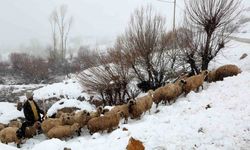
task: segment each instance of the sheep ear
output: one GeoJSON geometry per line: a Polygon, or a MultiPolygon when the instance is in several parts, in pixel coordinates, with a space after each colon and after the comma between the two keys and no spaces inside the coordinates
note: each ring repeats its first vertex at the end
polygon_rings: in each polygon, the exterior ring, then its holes
{"type": "Polygon", "coordinates": [[[187,83],[183,78],[180,82],[184,84],[186,84],[187,83]]]}

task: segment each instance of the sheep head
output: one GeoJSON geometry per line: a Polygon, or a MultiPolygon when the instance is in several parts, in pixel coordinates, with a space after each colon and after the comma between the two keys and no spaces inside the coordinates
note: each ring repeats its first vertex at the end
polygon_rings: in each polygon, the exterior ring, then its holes
{"type": "Polygon", "coordinates": [[[184,86],[187,82],[187,81],[183,79],[180,81],[184,86]]]}
{"type": "Polygon", "coordinates": [[[204,76],[204,80],[207,80],[209,72],[208,70],[203,70],[202,72],[201,70],[201,75],[203,75],[204,76]]]}
{"type": "Polygon", "coordinates": [[[37,129],[41,128],[41,123],[38,121],[36,121],[33,126],[33,128],[34,126],[36,130],[37,129]]]}
{"type": "Polygon", "coordinates": [[[148,93],[150,97],[153,97],[154,91],[153,90],[149,90],[148,93]]]}
{"type": "Polygon", "coordinates": [[[136,104],[136,101],[134,100],[130,100],[128,103],[129,106],[132,106],[136,104]]]}
{"type": "Polygon", "coordinates": [[[100,114],[103,112],[103,108],[104,107],[101,106],[97,107],[97,111],[99,115],[100,114]]]}
{"type": "Polygon", "coordinates": [[[123,118],[125,115],[123,111],[118,111],[118,114],[120,118],[123,118]]]}

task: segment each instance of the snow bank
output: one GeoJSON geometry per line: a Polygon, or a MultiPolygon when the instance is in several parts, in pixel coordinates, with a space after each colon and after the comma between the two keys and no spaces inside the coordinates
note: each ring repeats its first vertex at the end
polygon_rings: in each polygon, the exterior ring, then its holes
{"type": "Polygon", "coordinates": [[[4,144],[0,143],[0,150],[20,150],[18,148],[4,144]]]}
{"type": "Polygon", "coordinates": [[[234,64],[241,68],[241,70],[246,71],[250,71],[250,49],[249,44],[232,41],[232,42],[229,43],[229,47],[226,48],[219,52],[217,56],[211,61],[209,65],[209,69],[212,69],[217,68],[223,65],[228,64],[234,64]],[[240,58],[245,52],[248,56],[245,58],[241,60],[240,59],[240,58]]]}
{"type": "Polygon", "coordinates": [[[6,102],[0,102],[0,123],[4,123],[5,124],[9,123],[10,120],[15,119],[19,117],[24,117],[23,112],[24,111],[18,111],[15,105],[17,104],[6,102]]]}
{"type": "Polygon", "coordinates": [[[47,115],[50,116],[57,112],[57,110],[61,109],[65,107],[75,107],[80,109],[81,110],[93,111],[94,109],[94,107],[92,105],[85,101],[81,101],[74,99],[63,99],[59,101],[58,101],[51,106],[47,112],[47,115]]]}
{"type": "Polygon", "coordinates": [[[82,93],[83,90],[81,86],[77,81],[78,80],[73,79],[69,79],[59,83],[55,83],[50,85],[45,86],[42,88],[38,89],[34,91],[34,98],[37,99],[41,100],[42,99],[47,99],[51,97],[55,97],[60,98],[60,96],[68,96],[68,98],[76,98],[81,95],[87,97],[89,95],[82,93]]]}

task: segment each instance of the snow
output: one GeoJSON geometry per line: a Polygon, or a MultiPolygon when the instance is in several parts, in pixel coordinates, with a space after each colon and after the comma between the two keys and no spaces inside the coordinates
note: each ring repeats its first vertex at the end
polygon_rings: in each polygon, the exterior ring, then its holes
{"type": "MultiPolygon", "coordinates": [[[[75,135],[73,139],[68,138],[63,140],[55,139],[47,139],[43,133],[27,140],[20,149],[25,150],[29,149],[34,150],[51,149],[62,150],[66,147],[76,150],[100,150],[107,149],[124,150],[131,136],[142,141],[147,150],[162,150],[167,149],[171,150],[180,149],[197,149],[201,150],[208,149],[228,150],[233,149],[248,149],[250,146],[250,103],[249,99],[250,95],[250,46],[249,44],[232,41],[211,63],[209,68],[213,69],[225,64],[235,64],[241,68],[242,73],[236,76],[226,78],[222,81],[204,84],[204,90],[197,93],[193,92],[189,93],[185,98],[182,94],[177,102],[169,106],[161,105],[158,108],[159,112],[155,113],[156,109],[154,104],[149,115],[148,111],[140,120],[129,120],[128,124],[124,124],[120,123],[120,127],[111,133],[97,133],[90,135],[85,127],[82,131],[82,133],[79,137],[75,135]],[[244,53],[249,55],[241,61],[239,58],[244,53]],[[123,127],[129,130],[123,132],[123,127]],[[207,108],[208,104],[212,108],[207,108]]],[[[75,98],[63,99],[55,103],[48,111],[49,116],[59,109],[65,107],[75,107],[91,111],[95,108],[86,102],[82,102],[75,99],[79,94],[85,94],[77,81],[73,79],[68,79],[61,83],[57,83],[45,86],[35,91],[35,97],[38,98],[63,95],[67,95],[75,98]],[[59,104],[65,102],[61,105],[59,104]]],[[[0,122],[6,123],[10,120],[18,117],[23,116],[22,112],[17,111],[15,105],[10,103],[0,103],[0,110],[1,113],[0,122]]],[[[15,144],[10,142],[9,146],[0,143],[0,149],[15,149],[15,144]]],[[[110,109],[113,107],[104,107],[110,109]]],[[[146,95],[142,93],[140,96],[146,95]]]]}
{"type": "Polygon", "coordinates": [[[19,117],[24,117],[23,113],[22,111],[18,111],[15,105],[17,104],[5,102],[0,102],[0,123],[8,124],[10,120],[15,119],[19,117]]]}
{"type": "MultiPolygon", "coordinates": [[[[21,150],[30,149],[37,150],[48,149],[61,150],[65,147],[71,148],[73,150],[80,150],[84,148],[86,150],[100,150],[107,149],[124,150],[131,136],[142,141],[147,150],[162,150],[167,149],[171,150],[180,149],[219,149],[217,150],[226,149],[247,149],[250,145],[250,107],[249,102],[250,92],[246,89],[250,89],[250,72],[245,68],[242,73],[236,76],[225,78],[224,81],[220,81],[213,83],[206,83],[203,90],[198,93],[192,92],[187,95],[187,97],[180,96],[176,103],[169,106],[161,105],[159,107],[159,112],[155,113],[156,109],[154,104],[151,110],[151,114],[147,113],[139,120],[129,120],[128,124],[120,124],[120,128],[110,133],[96,133],[91,136],[86,129],[83,130],[82,135],[78,137],[76,136],[72,139],[61,140],[57,139],[47,139],[44,135],[40,135],[28,140],[23,144],[21,150]],[[205,108],[208,104],[212,107],[207,109],[205,108]],[[127,128],[129,131],[123,131],[122,128],[127,128]]],[[[71,104],[75,104],[80,105],[79,102],[72,100],[62,100],[52,106],[51,111],[55,108],[59,108],[58,104],[62,101],[64,101],[64,105],[71,106],[71,104]]],[[[4,149],[7,145],[0,145],[0,149],[4,149]]],[[[0,106],[7,106],[6,102],[0,106]]],[[[13,144],[8,144],[11,146],[16,146],[13,144]]]]}
{"type": "Polygon", "coordinates": [[[57,110],[67,107],[75,107],[80,109],[81,110],[93,111],[94,109],[94,107],[87,102],[86,101],[82,101],[82,102],[78,100],[74,99],[62,99],[58,101],[51,106],[47,112],[47,115],[50,116],[57,112],[57,110]]]}
{"type": "Polygon", "coordinates": [[[210,64],[209,69],[213,69],[226,64],[234,64],[238,66],[243,70],[249,71],[250,69],[250,48],[250,44],[246,43],[244,43],[232,41],[228,45],[230,46],[225,49],[219,52],[218,56],[214,57],[216,58],[210,62],[210,64]],[[245,58],[241,60],[240,59],[240,58],[245,52],[248,56],[245,58]]]}
{"type": "Polygon", "coordinates": [[[9,146],[5,144],[0,143],[0,149],[3,150],[18,150],[20,149],[10,146],[9,146]]]}
{"type": "Polygon", "coordinates": [[[73,79],[64,80],[63,82],[51,84],[52,85],[47,85],[42,88],[38,89],[33,92],[34,94],[34,99],[43,100],[43,99],[47,99],[53,97],[61,98],[59,97],[62,96],[70,98],[76,98],[81,95],[85,97],[86,98],[88,98],[88,94],[86,94],[82,93],[83,89],[79,83],[78,83],[76,79],[73,78],[73,79]]]}

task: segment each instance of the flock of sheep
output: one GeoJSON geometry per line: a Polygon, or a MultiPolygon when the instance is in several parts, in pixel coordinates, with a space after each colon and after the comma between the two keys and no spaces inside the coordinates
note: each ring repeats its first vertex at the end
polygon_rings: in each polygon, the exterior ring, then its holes
{"type": "MultiPolygon", "coordinates": [[[[141,115],[149,110],[149,114],[153,103],[155,103],[157,108],[160,102],[169,103],[169,104],[174,102],[183,92],[185,96],[191,91],[197,90],[198,91],[201,86],[203,90],[203,84],[204,80],[211,82],[221,80],[225,77],[236,75],[242,71],[235,65],[224,65],[215,70],[211,71],[202,71],[200,74],[189,77],[185,75],[180,76],[174,83],[170,83],[153,91],[154,90],[149,91],[146,96],[131,100],[126,104],[115,106],[110,110],[99,107],[93,112],[88,112],[84,110],[76,112],[66,113],[67,112],[58,111],[54,117],[50,117],[45,118],[42,124],[36,123],[31,127],[26,127],[26,138],[30,138],[36,134],[36,130],[38,127],[40,125],[44,134],[49,138],[58,138],[60,139],[73,136],[76,133],[81,134],[81,129],[86,126],[90,134],[97,132],[101,132],[105,131],[110,132],[114,129],[117,128],[121,119],[124,119],[124,123],[128,123],[128,118],[135,119],[140,119],[141,115]]],[[[0,124],[0,139],[2,143],[6,143],[15,142],[19,147],[21,142],[16,136],[16,130],[20,127],[21,123],[16,122],[11,124],[7,125],[0,124]]]]}

